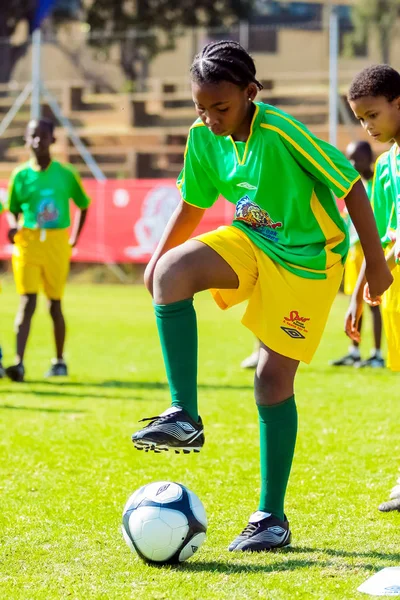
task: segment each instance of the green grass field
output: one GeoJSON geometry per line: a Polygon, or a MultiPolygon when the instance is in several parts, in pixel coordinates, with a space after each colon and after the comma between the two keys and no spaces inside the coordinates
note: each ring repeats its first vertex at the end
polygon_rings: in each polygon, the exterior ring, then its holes
{"type": "MultiPolygon", "coordinates": [[[[301,367],[297,382],[299,438],[285,507],[293,530],[293,547],[275,554],[245,555],[228,553],[227,545],[243,528],[258,502],[258,424],[252,392],[252,373],[241,371],[238,364],[252,349],[252,335],[239,324],[242,306],[223,314],[205,293],[197,298],[200,336],[199,392],[201,412],[206,428],[206,444],[200,455],[145,454],[135,451],[129,437],[142,417],[156,415],[168,406],[168,393],[150,300],[143,287],[69,285],[65,305],[69,327],[67,357],[72,375],[68,379],[48,382],[42,378],[53,352],[50,324],[43,299],[34,320],[26,361],[27,381],[24,385],[0,380],[0,600],[73,599],[220,600],[316,598],[337,600],[364,597],[355,590],[368,576],[386,566],[400,565],[399,514],[380,514],[376,508],[395,483],[399,462],[399,376],[388,372],[335,370],[327,366],[328,360],[341,354],[348,346],[341,327],[347,300],[338,296],[322,343],[311,367],[301,367]],[[196,556],[179,567],[158,568],[146,566],[127,549],[120,532],[121,513],[127,497],[144,483],[167,479],[181,481],[200,496],[210,519],[207,540],[196,556]]],[[[1,294],[1,338],[8,364],[13,354],[13,321],[17,300],[11,282],[1,294]]],[[[370,352],[370,334],[365,333],[364,352],[370,352]]]]}

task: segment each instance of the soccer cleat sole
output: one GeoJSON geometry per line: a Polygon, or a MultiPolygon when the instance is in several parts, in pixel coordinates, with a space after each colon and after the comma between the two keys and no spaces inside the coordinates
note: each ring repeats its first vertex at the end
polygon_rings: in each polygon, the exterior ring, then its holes
{"type": "Polygon", "coordinates": [[[244,548],[239,548],[240,544],[235,548],[230,551],[237,552],[248,552],[253,553],[270,552],[274,552],[288,548],[292,548],[291,539],[291,532],[286,542],[279,545],[273,546],[268,548],[264,547],[257,547],[256,545],[252,547],[251,546],[244,548]]]}
{"type": "Polygon", "coordinates": [[[178,448],[165,445],[159,445],[149,441],[142,440],[138,440],[133,442],[134,446],[137,450],[145,450],[145,452],[152,451],[156,453],[161,453],[165,451],[174,450],[177,455],[181,452],[185,454],[189,454],[190,452],[199,453],[202,447],[180,447],[178,448]]]}

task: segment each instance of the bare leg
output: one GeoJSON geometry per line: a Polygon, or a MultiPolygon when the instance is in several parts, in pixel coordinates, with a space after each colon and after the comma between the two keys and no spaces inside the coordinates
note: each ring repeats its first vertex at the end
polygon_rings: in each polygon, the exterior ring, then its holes
{"type": "Polygon", "coordinates": [[[49,299],[49,310],[53,323],[53,327],[56,350],[57,358],[59,360],[63,359],[64,346],[65,342],[66,330],[65,320],[63,314],[61,304],[61,300],[53,300],[49,299]]]}
{"type": "Polygon", "coordinates": [[[37,305],[37,294],[27,294],[21,296],[19,308],[15,319],[16,339],[16,364],[20,364],[23,363],[24,356],[31,325],[31,321],[37,305]]]}
{"type": "Polygon", "coordinates": [[[195,293],[212,288],[225,289],[236,289],[239,284],[238,278],[235,272],[221,256],[210,247],[196,240],[191,240],[169,251],[159,260],[155,269],[154,278],[153,295],[155,303],[165,305],[192,297],[195,293]]]}
{"type": "Polygon", "coordinates": [[[281,403],[290,397],[294,395],[294,380],[299,363],[299,361],[286,357],[275,352],[261,343],[260,346],[260,355],[255,377],[255,397],[257,405],[264,406],[269,406],[281,403]]]}
{"type": "Polygon", "coordinates": [[[373,329],[375,348],[376,350],[380,350],[381,346],[382,328],[382,320],[380,308],[379,306],[371,306],[372,317],[373,321],[373,329]]]}

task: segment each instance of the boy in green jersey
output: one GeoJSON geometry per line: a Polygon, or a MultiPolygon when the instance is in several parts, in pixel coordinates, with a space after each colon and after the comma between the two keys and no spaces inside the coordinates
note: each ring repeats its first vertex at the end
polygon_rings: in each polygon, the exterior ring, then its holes
{"type": "Polygon", "coordinates": [[[90,201],[84,190],[79,176],[71,165],[63,165],[51,158],[50,147],[55,141],[53,133],[54,125],[50,120],[43,119],[28,123],[25,137],[27,146],[31,149],[32,159],[14,170],[9,183],[8,208],[13,221],[8,235],[10,240],[14,245],[12,261],[15,282],[20,298],[20,304],[16,319],[16,363],[6,369],[6,375],[15,381],[23,381],[25,370],[23,361],[32,318],[36,308],[37,294],[42,284],[49,303],[49,310],[53,325],[56,350],[56,355],[46,376],[60,376],[67,375],[67,366],[64,359],[65,323],[62,308],[62,297],[68,273],[72,249],[77,243],[85,221],[90,201]],[[69,234],[70,218],[70,200],[74,201],[79,210],[73,231],[69,234]],[[20,226],[19,219],[22,215],[22,222],[20,226]]]}
{"type": "MultiPolygon", "coordinates": [[[[381,352],[382,320],[381,314],[379,306],[371,306],[371,311],[375,346],[369,358],[361,360],[359,345],[358,341],[352,341],[347,354],[340,358],[331,362],[331,366],[348,366],[381,368],[385,366],[384,360],[381,352]]],[[[349,253],[345,264],[344,283],[344,294],[351,296],[354,290],[363,261],[363,254],[360,242],[356,231],[346,210],[344,218],[349,230],[349,253]]],[[[354,167],[360,174],[369,199],[372,200],[373,162],[373,154],[371,146],[367,141],[360,141],[356,142],[351,142],[346,149],[346,156],[354,167]]]]}
{"type": "MultiPolygon", "coordinates": [[[[373,207],[382,245],[387,249],[387,261],[394,277],[394,283],[382,298],[382,313],[388,347],[388,367],[395,371],[400,371],[400,159],[400,73],[387,65],[376,65],[365,69],[356,76],[351,85],[348,95],[350,105],[355,115],[369,135],[382,143],[393,142],[391,149],[380,156],[376,161],[372,195],[373,207]]],[[[365,264],[360,274],[345,321],[345,331],[351,339],[360,341],[359,320],[362,314],[363,298],[372,306],[380,304],[380,298],[371,298],[370,286],[365,285],[365,264]]],[[[391,501],[381,504],[379,509],[383,511],[400,510],[400,500],[397,487],[391,501]]]]}
{"type": "Polygon", "coordinates": [[[178,181],[182,197],[145,272],[145,284],[153,296],[155,312],[173,405],[160,415],[149,419],[149,424],[132,436],[135,447],[142,450],[200,451],[204,443],[203,425],[197,409],[197,329],[193,295],[209,288],[222,310],[248,299],[243,323],[263,342],[255,377],[255,396],[259,415],[261,490],[258,508],[243,531],[229,546],[229,551],[265,551],[289,545],[291,535],[284,509],[284,498],[293,458],[297,429],[297,413],[294,396],[294,379],[300,360],[309,363],[321,337],[333,301],[339,288],[348,247],[346,227],[339,214],[334,195],[345,198],[349,213],[358,232],[367,262],[371,294],[378,295],[390,285],[392,278],[386,264],[368,199],[358,174],[339,151],[312,135],[303,125],[274,107],[254,100],[262,85],[257,81],[254,62],[245,50],[236,42],[222,41],[209,44],[197,55],[191,68],[193,100],[199,117],[190,130],[183,169],[178,181]],[[207,208],[212,206],[220,194],[237,206],[233,224],[189,240],[207,208]]]}

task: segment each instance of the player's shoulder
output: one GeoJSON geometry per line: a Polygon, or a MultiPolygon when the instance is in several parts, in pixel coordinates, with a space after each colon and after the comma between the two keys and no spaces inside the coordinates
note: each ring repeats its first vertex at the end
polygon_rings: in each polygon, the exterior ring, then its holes
{"type": "Polygon", "coordinates": [[[197,141],[198,140],[207,140],[213,135],[208,128],[202,121],[199,117],[190,127],[188,136],[189,140],[197,141]]]}
{"type": "Polygon", "coordinates": [[[302,132],[307,131],[307,128],[288,113],[275,107],[275,106],[259,102],[261,103],[257,103],[258,109],[261,113],[260,118],[260,125],[265,128],[272,127],[276,129],[278,133],[281,132],[292,135],[300,131],[302,132]]]}
{"type": "Polygon", "coordinates": [[[378,165],[386,164],[389,160],[390,158],[390,154],[391,150],[390,149],[386,151],[385,151],[379,155],[377,159],[375,164],[378,165]]]}
{"type": "Polygon", "coordinates": [[[375,173],[378,175],[387,170],[390,162],[390,159],[391,149],[390,149],[380,154],[375,163],[374,170],[375,168],[375,173]]]}
{"type": "Polygon", "coordinates": [[[206,150],[209,145],[212,144],[216,137],[209,129],[201,120],[202,119],[197,119],[189,129],[187,144],[187,151],[195,151],[196,154],[203,154],[206,150]]]}
{"type": "Polygon", "coordinates": [[[51,161],[55,167],[68,174],[76,175],[79,173],[78,172],[75,166],[70,163],[66,162],[62,162],[55,160],[51,161]]]}
{"type": "Polygon", "coordinates": [[[31,165],[30,161],[27,161],[17,166],[12,172],[10,178],[12,180],[14,180],[24,175],[24,173],[31,170],[31,165]]]}

